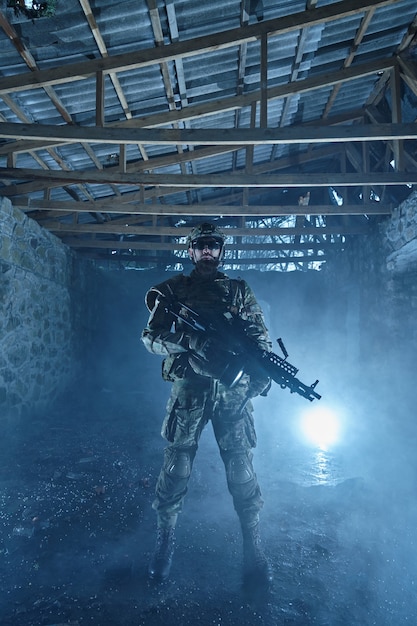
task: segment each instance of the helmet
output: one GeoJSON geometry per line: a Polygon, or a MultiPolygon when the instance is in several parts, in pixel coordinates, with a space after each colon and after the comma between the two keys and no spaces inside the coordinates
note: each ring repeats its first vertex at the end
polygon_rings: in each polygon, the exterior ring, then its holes
{"type": "Polygon", "coordinates": [[[223,248],[226,237],[222,231],[215,225],[210,223],[205,222],[193,228],[190,232],[187,238],[187,245],[190,249],[192,242],[193,242],[202,237],[212,238],[221,242],[223,248]]]}

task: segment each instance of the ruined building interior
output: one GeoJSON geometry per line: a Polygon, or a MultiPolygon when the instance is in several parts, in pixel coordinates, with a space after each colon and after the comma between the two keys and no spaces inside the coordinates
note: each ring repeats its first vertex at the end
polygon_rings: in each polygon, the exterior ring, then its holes
{"type": "Polygon", "coordinates": [[[0,622],[2,626],[94,625],[99,626],[388,626],[417,624],[416,392],[417,304],[417,20],[415,0],[123,0],[44,0],[3,0],[0,9],[0,417],[0,622]],[[274,383],[266,396],[253,399],[257,441],[254,464],[264,501],[261,519],[262,538],[274,577],[266,595],[241,587],[241,537],[210,423],[203,432],[178,527],[171,576],[159,585],[147,578],[147,565],[155,538],[154,491],[166,443],[160,433],[171,386],[161,378],[161,358],[147,353],[139,337],[149,318],[144,296],[151,286],[193,268],[186,249],[189,230],[203,221],[215,224],[227,237],[221,271],[249,282],[260,304],[277,354],[281,337],[299,379],[308,385],[318,381],[312,401],[274,383]]]}

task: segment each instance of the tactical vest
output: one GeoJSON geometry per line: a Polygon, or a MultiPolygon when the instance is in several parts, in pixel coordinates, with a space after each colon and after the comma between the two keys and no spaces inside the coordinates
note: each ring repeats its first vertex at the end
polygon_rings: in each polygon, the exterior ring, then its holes
{"type": "MultiPolygon", "coordinates": [[[[177,275],[152,288],[146,296],[146,304],[151,311],[159,294],[169,297],[174,297],[193,309],[203,313],[219,315],[229,311],[234,313],[243,314],[246,283],[242,280],[229,278],[225,274],[218,272],[215,279],[204,280],[194,270],[189,276],[177,275]]],[[[164,379],[171,382],[188,377],[196,377],[195,373],[189,365],[187,353],[178,353],[166,357],[163,362],[162,375],[164,379]]],[[[184,330],[180,322],[174,321],[175,330],[184,330]]]]}

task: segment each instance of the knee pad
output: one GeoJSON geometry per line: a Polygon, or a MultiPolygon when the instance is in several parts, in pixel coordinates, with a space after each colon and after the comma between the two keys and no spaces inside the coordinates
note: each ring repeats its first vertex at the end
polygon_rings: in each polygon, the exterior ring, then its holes
{"type": "Polygon", "coordinates": [[[167,474],[176,478],[187,478],[191,475],[192,460],[190,452],[186,450],[171,450],[170,454],[165,467],[167,474]]]}
{"type": "Polygon", "coordinates": [[[253,480],[254,476],[254,472],[252,464],[251,457],[249,452],[245,452],[230,456],[227,462],[226,470],[228,481],[231,485],[241,485],[253,480]]]}

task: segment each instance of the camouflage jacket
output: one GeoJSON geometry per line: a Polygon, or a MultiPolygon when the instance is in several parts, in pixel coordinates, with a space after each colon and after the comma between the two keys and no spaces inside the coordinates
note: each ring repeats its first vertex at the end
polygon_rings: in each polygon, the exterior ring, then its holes
{"type": "Polygon", "coordinates": [[[222,314],[229,312],[239,316],[248,323],[248,334],[262,349],[271,350],[271,344],[262,311],[251,289],[245,280],[228,278],[224,273],[218,272],[214,280],[203,279],[194,269],[189,276],[179,274],[153,287],[147,292],[145,301],[150,313],[148,323],[142,334],[142,341],[149,352],[164,356],[163,371],[164,380],[174,381],[195,376],[188,360],[188,342],[189,330],[171,314],[166,311],[163,296],[172,297],[172,295],[192,309],[202,312],[208,316],[222,314]]]}

